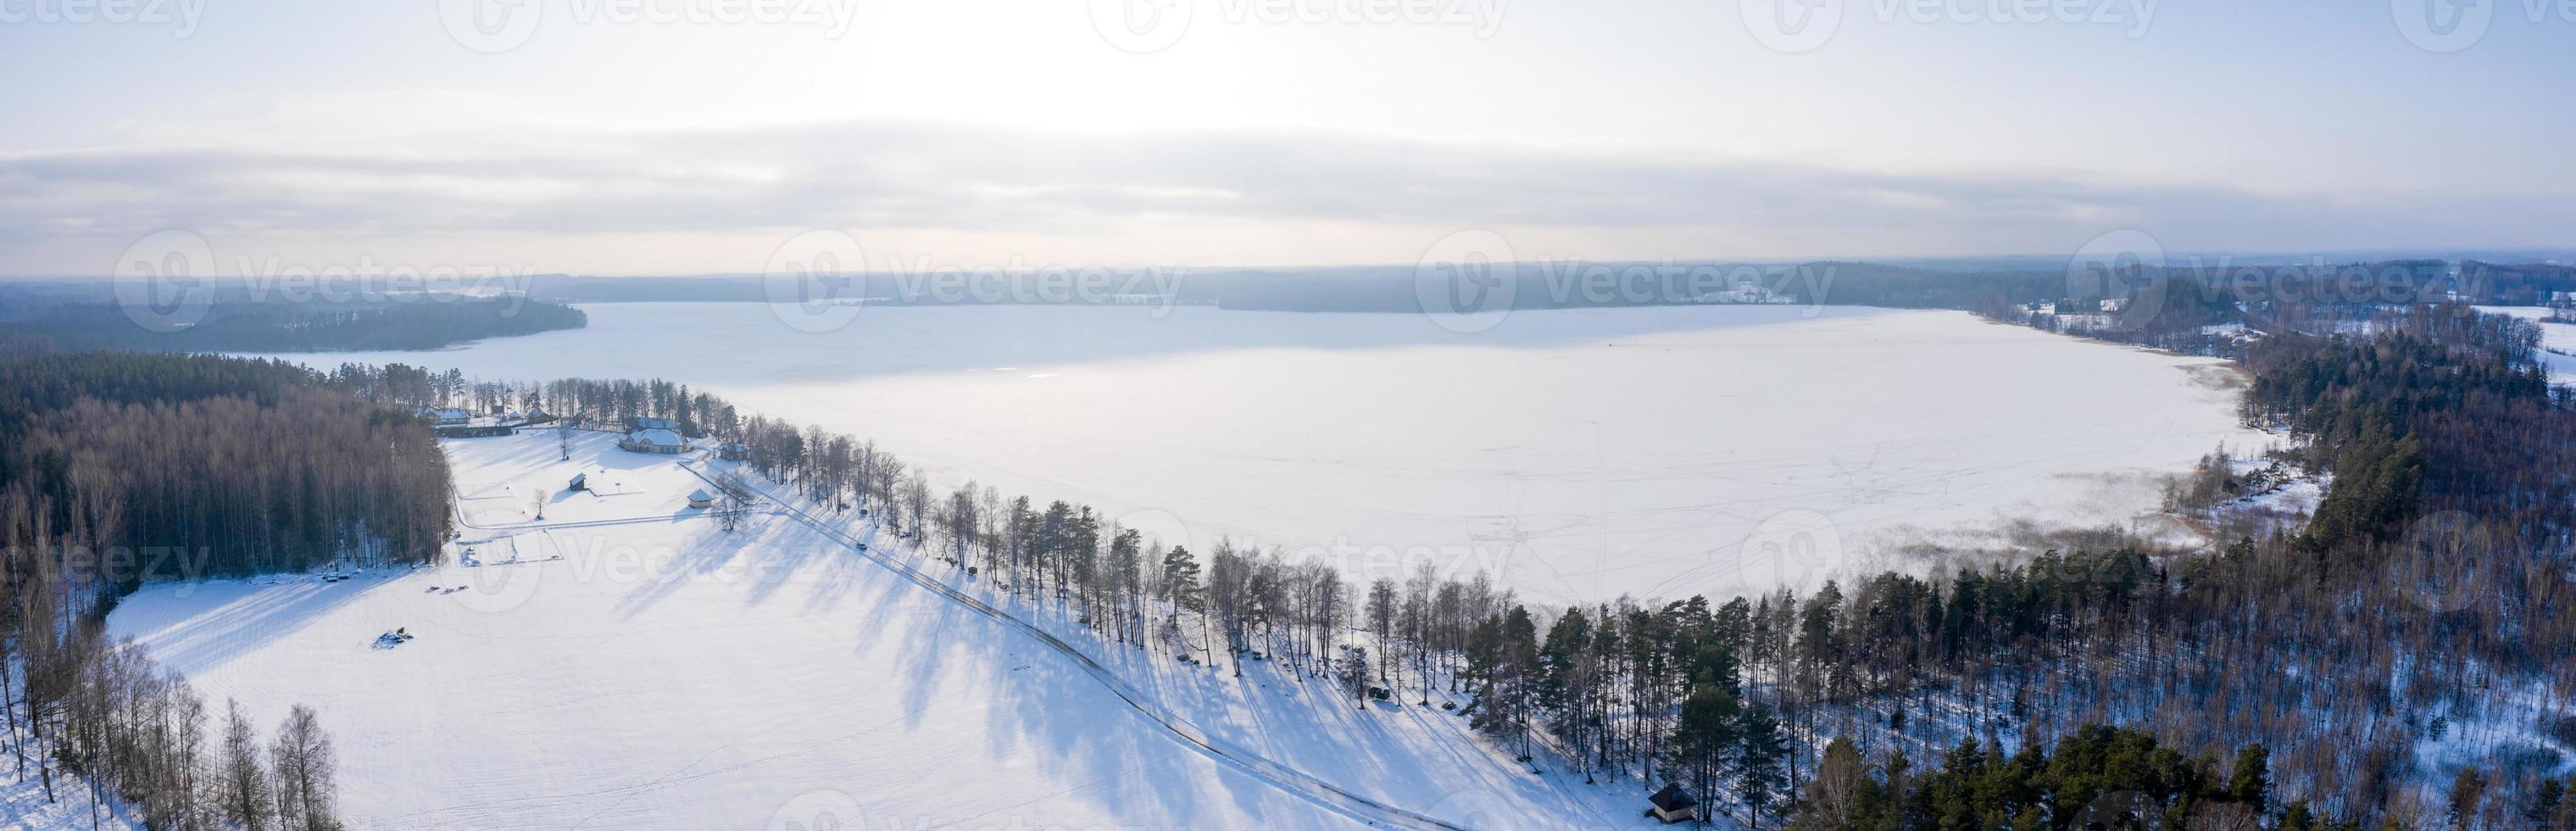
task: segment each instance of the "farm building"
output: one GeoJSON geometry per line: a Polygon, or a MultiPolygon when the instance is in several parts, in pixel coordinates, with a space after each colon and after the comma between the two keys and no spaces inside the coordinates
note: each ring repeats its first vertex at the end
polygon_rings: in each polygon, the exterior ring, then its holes
{"type": "Polygon", "coordinates": [[[569,480],[568,489],[575,491],[583,491],[588,489],[587,473],[577,473],[569,480]]]}
{"type": "Polygon", "coordinates": [[[437,425],[444,426],[465,424],[471,421],[471,414],[462,409],[452,408],[419,407],[414,410],[414,416],[432,421],[437,425]]]}
{"type": "Polygon", "coordinates": [[[1651,807],[1648,814],[1667,824],[1696,820],[1698,803],[1676,783],[1668,783],[1665,787],[1649,797],[1651,807]]]}
{"type": "Polygon", "coordinates": [[[691,491],[688,497],[688,505],[693,508],[708,508],[714,506],[715,496],[702,489],[691,491]]]}
{"type": "Polygon", "coordinates": [[[674,430],[659,428],[637,429],[619,441],[619,446],[630,451],[663,454],[678,454],[688,450],[687,440],[674,430]]]}

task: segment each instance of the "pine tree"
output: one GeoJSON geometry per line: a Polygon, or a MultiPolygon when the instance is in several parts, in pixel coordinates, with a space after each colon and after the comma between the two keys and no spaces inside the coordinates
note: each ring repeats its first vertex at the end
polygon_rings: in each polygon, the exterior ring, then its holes
{"type": "Polygon", "coordinates": [[[1161,585],[1173,608],[1171,627],[1177,631],[1179,614],[1185,611],[1197,614],[1201,624],[1200,645],[1213,653],[1213,646],[1208,644],[1208,591],[1201,581],[1201,568],[1185,546],[1176,545],[1166,551],[1161,564],[1162,576],[1161,585]]]}
{"type": "Polygon", "coordinates": [[[2241,749],[2236,759],[2228,788],[2229,798],[2246,805],[2259,814],[2267,809],[2270,784],[2267,747],[2259,743],[2251,743],[2241,749]]]}
{"type": "Polygon", "coordinates": [[[1777,719],[1767,706],[1757,703],[1744,710],[1738,727],[1739,749],[1734,765],[1735,783],[1740,798],[1752,813],[1752,828],[1759,829],[1763,810],[1775,800],[1785,783],[1782,767],[1788,748],[1777,719]]]}
{"type": "Polygon", "coordinates": [[[2537,828],[2548,828],[2552,816],[2557,813],[2565,799],[2566,789],[2564,785],[2555,779],[2544,779],[2536,790],[2531,806],[2524,813],[2524,819],[2537,828]]]}
{"type": "Polygon", "coordinates": [[[1737,745],[1740,722],[1740,703],[1732,691],[1712,684],[1697,684],[1683,702],[1676,728],[1669,742],[1669,758],[1665,761],[1666,769],[1688,785],[1688,789],[1705,801],[1713,801],[1727,773],[1737,745]]]}
{"type": "Polygon", "coordinates": [[[1364,711],[1371,681],[1368,650],[1362,647],[1350,646],[1344,647],[1337,676],[1344,693],[1354,699],[1356,708],[1364,711]]]}
{"type": "Polygon", "coordinates": [[[2463,769],[2456,777],[2450,790],[2447,814],[2449,824],[2455,828],[2468,828],[2478,823],[2478,817],[2487,787],[2487,780],[2474,769],[2463,769]]]}
{"type": "Polygon", "coordinates": [[[2278,826],[2279,831],[2312,831],[2316,826],[2315,819],[2307,801],[2301,800],[2290,803],[2285,810],[2278,826]]]}
{"type": "Polygon", "coordinates": [[[1505,614],[1478,624],[1470,640],[1470,673],[1482,682],[1478,690],[1473,726],[1503,740],[1524,761],[1530,759],[1529,717],[1534,706],[1539,672],[1536,624],[1525,607],[1515,605],[1505,614]]]}

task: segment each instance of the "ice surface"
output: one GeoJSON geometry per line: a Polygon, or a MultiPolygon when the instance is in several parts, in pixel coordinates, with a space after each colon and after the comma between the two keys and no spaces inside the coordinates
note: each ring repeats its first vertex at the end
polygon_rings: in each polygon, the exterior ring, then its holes
{"type": "Polygon", "coordinates": [[[1359,578],[1392,574],[1419,560],[1454,575],[1485,568],[1532,598],[1551,601],[1754,591],[1785,583],[1811,586],[1839,569],[1890,565],[1873,555],[1891,544],[2024,518],[2055,524],[2126,524],[2159,506],[2158,476],[2181,471],[2222,442],[2250,454],[2268,441],[2235,423],[2236,375],[2223,364],[2056,336],[1953,312],[1758,306],[1662,307],[1513,313],[1489,330],[1459,335],[1420,315],[1247,312],[1195,307],[868,308],[838,331],[801,332],[764,304],[591,304],[589,328],[483,342],[443,352],[295,355],[310,364],[404,361],[491,379],[662,377],[717,392],[752,410],[874,438],[945,485],[971,479],[1019,495],[1086,502],[1160,536],[1204,547],[1221,535],[1334,561],[1359,578]]]}

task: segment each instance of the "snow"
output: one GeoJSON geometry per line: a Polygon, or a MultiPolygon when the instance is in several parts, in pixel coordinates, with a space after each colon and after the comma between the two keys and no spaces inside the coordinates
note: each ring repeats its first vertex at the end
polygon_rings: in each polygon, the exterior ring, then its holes
{"type": "Polygon", "coordinates": [[[2277,527],[2291,532],[2303,526],[2325,495],[2330,479],[2326,474],[2297,478],[2262,492],[2229,500],[2214,508],[2215,512],[2239,514],[2267,523],[2266,527],[2277,527]]]}
{"type": "Polygon", "coordinates": [[[2091,526],[2140,522],[2159,507],[2161,481],[2222,443],[2249,452],[2270,440],[2235,423],[2236,374],[2220,362],[2066,338],[1950,312],[1790,306],[1703,306],[1515,312],[1487,331],[1459,335],[1420,315],[1250,312],[1197,307],[869,308],[839,331],[805,333],[762,304],[589,304],[589,328],[481,342],[445,352],[305,355],[310,364],[409,362],[491,379],[662,377],[719,393],[747,409],[875,439],[946,486],[970,479],[1015,494],[1090,503],[1134,526],[1203,551],[1221,536],[1334,563],[1357,578],[1394,574],[1423,561],[1452,576],[1484,568],[1531,598],[1554,603],[1635,595],[1732,594],[1786,584],[1812,586],[1839,569],[1902,567],[1885,553],[1911,542],[1981,535],[2011,520],[2091,526]]]}
{"type": "Polygon", "coordinates": [[[686,443],[679,433],[670,429],[648,428],[635,431],[629,435],[629,440],[638,445],[665,447],[681,447],[686,443]]]}
{"type": "Polygon", "coordinates": [[[362,827],[728,827],[836,801],[863,805],[867,823],[1005,825],[1017,820],[1079,825],[1244,825],[1263,815],[1301,826],[1335,825],[1332,815],[1155,736],[1062,660],[833,547],[802,526],[771,516],[729,535],[703,517],[660,514],[702,482],[671,460],[606,448],[595,435],[574,462],[558,463],[551,435],[450,441],[464,479],[562,483],[575,470],[609,467],[643,491],[624,502],[561,494],[549,518],[569,527],[495,532],[469,529],[461,545],[563,555],[518,565],[452,566],[371,574],[337,583],[291,578],[151,586],[127,600],[110,620],[214,699],[239,696],[261,724],[275,721],[297,700],[317,706],[340,747],[344,811],[362,827]],[[398,626],[417,636],[397,650],[371,651],[371,639],[398,626]]]}
{"type": "Polygon", "coordinates": [[[2260,536],[2272,532],[2295,533],[2303,528],[2322,500],[2331,483],[2332,473],[2298,475],[2294,466],[2272,458],[2254,456],[2233,458],[2231,469],[2239,481],[2250,481],[2267,470],[2286,477],[2261,490],[2225,499],[2198,512],[2203,518],[2253,536],[2260,536]]]}
{"type": "Polygon", "coordinates": [[[2542,353],[2539,357],[2544,365],[2548,367],[2553,384],[2576,385],[2576,324],[2557,322],[2550,319],[2551,311],[2548,307],[2524,306],[2477,306],[2479,312],[2509,315],[2537,321],[2542,328],[2542,353]]]}
{"type": "Polygon", "coordinates": [[[2420,656],[2404,653],[2392,668],[2391,683],[2405,695],[2395,706],[2414,726],[2411,756],[2418,773],[2415,782],[2418,797],[2435,806],[2447,803],[2449,788],[2460,769],[2473,769],[2490,776],[2494,771],[2528,771],[2542,777],[2563,778],[2576,768],[2576,743],[2568,739],[2570,725],[2576,725],[2565,694],[2544,678],[2500,679],[2491,667],[2472,661],[2454,671],[2460,680],[2448,690],[2411,690],[2406,677],[2420,656]],[[2437,715],[2445,723],[2437,737],[2431,727],[2437,715]]]}
{"type": "MultiPolygon", "coordinates": [[[[92,798],[87,782],[57,771],[54,799],[49,802],[33,758],[28,760],[23,779],[16,776],[15,756],[9,756],[10,772],[0,780],[0,829],[87,829],[92,827],[92,798]]],[[[115,802],[111,799],[98,807],[98,828],[134,831],[144,827],[134,809],[115,802]]],[[[23,730],[18,730],[12,741],[33,741],[23,730]]]]}
{"type": "Polygon", "coordinates": [[[774,502],[732,534],[703,512],[663,513],[663,506],[702,485],[703,458],[630,454],[593,433],[563,462],[551,434],[445,441],[462,481],[523,492],[560,487],[575,471],[612,471],[636,487],[621,503],[557,493],[542,525],[484,511],[453,548],[518,552],[522,562],[380,570],[337,581],[305,576],[149,585],[116,607],[110,631],[135,638],[215,702],[238,697],[257,723],[275,723],[294,702],[315,706],[338,746],[343,814],[362,828],[627,828],[814,827],[825,812],[847,827],[1358,827],[1366,813],[1335,806],[1366,800],[1455,823],[1633,827],[1644,790],[1633,783],[1586,786],[1559,770],[1537,776],[1470,734],[1463,718],[1429,707],[1376,703],[1361,711],[1322,682],[1296,683],[1270,664],[1254,662],[1243,679],[1157,651],[1107,645],[1036,609],[1012,606],[955,569],[893,553],[892,567],[835,540],[875,536],[869,525],[783,513],[774,502]],[[1017,609],[1033,620],[1025,626],[983,616],[959,598],[1017,609]],[[1049,648],[1040,631],[1074,644],[1079,660],[1049,648]],[[414,638],[376,650],[382,634],[399,628],[414,638]]]}

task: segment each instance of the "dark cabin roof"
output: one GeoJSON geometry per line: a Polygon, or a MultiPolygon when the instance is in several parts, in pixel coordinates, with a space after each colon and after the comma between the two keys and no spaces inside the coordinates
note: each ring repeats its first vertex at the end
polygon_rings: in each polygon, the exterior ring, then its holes
{"type": "Polygon", "coordinates": [[[1668,812],[1694,807],[1698,804],[1675,783],[1670,783],[1650,797],[1650,801],[1655,807],[1668,812]]]}

